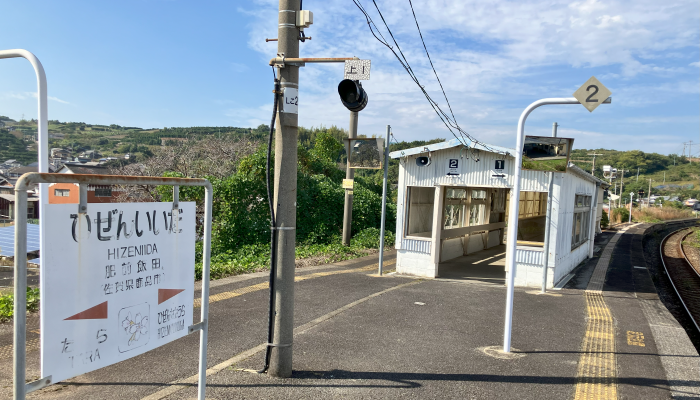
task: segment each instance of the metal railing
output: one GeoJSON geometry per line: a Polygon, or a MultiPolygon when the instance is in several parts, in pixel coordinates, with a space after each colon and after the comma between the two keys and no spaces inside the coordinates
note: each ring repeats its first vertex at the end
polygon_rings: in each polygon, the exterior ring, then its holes
{"type": "MultiPolygon", "coordinates": [[[[203,239],[204,243],[203,250],[201,321],[189,327],[188,333],[200,332],[198,399],[204,400],[206,383],[209,295],[211,238],[213,191],[211,183],[205,179],[158,177],[76,174],[26,173],[18,180],[15,187],[16,200],[15,205],[15,222],[14,295],[13,382],[14,400],[24,400],[27,393],[43,388],[53,383],[51,377],[45,377],[33,382],[25,383],[26,373],[26,298],[27,276],[27,190],[35,184],[66,183],[79,184],[80,194],[78,208],[80,214],[87,213],[87,185],[150,185],[173,186],[173,208],[177,209],[179,202],[179,186],[205,187],[205,207],[203,239]]],[[[42,232],[42,237],[47,232],[42,232]]]]}

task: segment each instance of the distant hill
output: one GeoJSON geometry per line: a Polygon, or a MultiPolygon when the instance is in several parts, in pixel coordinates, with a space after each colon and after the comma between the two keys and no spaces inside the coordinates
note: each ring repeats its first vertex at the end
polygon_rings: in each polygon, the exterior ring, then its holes
{"type": "Polygon", "coordinates": [[[25,165],[38,161],[38,155],[36,151],[32,150],[27,150],[28,145],[32,144],[16,137],[5,129],[0,129],[0,162],[3,162],[9,159],[15,159],[19,162],[25,165]]]}

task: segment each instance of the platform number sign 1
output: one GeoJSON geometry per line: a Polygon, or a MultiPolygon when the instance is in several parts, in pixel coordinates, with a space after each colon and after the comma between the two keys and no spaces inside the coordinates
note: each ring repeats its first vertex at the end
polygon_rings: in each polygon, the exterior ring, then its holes
{"type": "Polygon", "coordinates": [[[599,80],[593,76],[577,90],[573,95],[583,106],[591,112],[601,104],[612,94],[610,90],[603,85],[599,80]]]}
{"type": "Polygon", "coordinates": [[[448,159],[447,162],[446,176],[458,176],[460,173],[459,168],[460,160],[458,159],[448,159]]]}

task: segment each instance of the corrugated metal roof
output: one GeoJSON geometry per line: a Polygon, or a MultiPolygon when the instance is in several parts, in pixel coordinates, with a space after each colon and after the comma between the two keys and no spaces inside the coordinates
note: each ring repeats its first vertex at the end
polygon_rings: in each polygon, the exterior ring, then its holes
{"type": "MultiPolygon", "coordinates": [[[[392,152],[389,154],[391,158],[398,158],[406,156],[413,155],[441,150],[454,148],[455,147],[464,146],[464,142],[456,138],[449,141],[411,148],[392,152]]],[[[493,150],[499,152],[510,154],[514,154],[515,149],[494,145],[477,143],[479,144],[467,143],[472,148],[487,151],[493,150]]]]}
{"type": "Polygon", "coordinates": [[[568,167],[568,171],[569,171],[582,178],[591,182],[600,183],[604,187],[610,187],[609,183],[602,180],[598,178],[584,170],[572,163],[569,163],[568,167]]]}
{"type": "MultiPolygon", "coordinates": [[[[7,227],[0,228],[0,256],[14,256],[15,228],[14,226],[9,226],[7,227]]],[[[41,248],[39,246],[40,240],[40,229],[39,225],[31,224],[27,224],[27,252],[37,251],[41,248]]]]}

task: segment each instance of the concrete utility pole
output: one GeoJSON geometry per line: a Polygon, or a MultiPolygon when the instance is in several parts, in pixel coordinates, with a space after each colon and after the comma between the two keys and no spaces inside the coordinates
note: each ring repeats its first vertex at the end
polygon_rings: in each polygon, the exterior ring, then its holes
{"type": "Polygon", "coordinates": [[[558,124],[559,123],[555,122],[553,123],[552,136],[553,137],[557,137],[557,132],[558,124]]]}
{"type": "MultiPolygon", "coordinates": [[[[272,376],[286,378],[292,376],[293,330],[295,255],[297,183],[297,154],[298,114],[289,112],[278,112],[277,117],[275,141],[274,200],[277,228],[277,272],[275,278],[275,291],[274,336],[268,373],[272,376]]],[[[300,9],[300,0],[280,0],[278,22],[278,54],[285,58],[299,58],[299,29],[297,25],[297,13],[300,9]]],[[[279,77],[282,90],[291,89],[298,89],[299,75],[299,66],[286,63],[283,68],[279,68],[279,77]]]]}
{"type": "Polygon", "coordinates": [[[652,179],[650,177],[649,182],[648,196],[647,207],[651,206],[650,205],[651,188],[652,179]]]}
{"type": "Polygon", "coordinates": [[[638,166],[638,169],[636,177],[636,182],[638,182],[640,168],[638,166]]]}
{"type": "Polygon", "coordinates": [[[594,175],[595,169],[595,162],[596,156],[601,156],[604,154],[598,154],[594,152],[595,153],[588,153],[589,156],[593,156],[593,160],[591,174],[594,175]]]}
{"type": "Polygon", "coordinates": [[[633,203],[633,199],[634,193],[632,192],[630,192],[630,204],[629,221],[627,222],[631,223],[632,215],[633,203]]]}
{"type": "MultiPolygon", "coordinates": [[[[353,189],[345,189],[345,199],[343,221],[343,245],[348,246],[350,245],[351,237],[352,212],[353,200],[353,189]]],[[[353,139],[357,137],[358,121],[359,113],[351,111],[350,116],[349,133],[348,138],[353,139]]],[[[354,179],[354,169],[350,168],[349,161],[350,153],[352,150],[350,147],[350,142],[348,142],[346,151],[348,156],[346,170],[346,179],[354,179]]]]}
{"type": "Polygon", "coordinates": [[[625,168],[621,169],[620,192],[620,197],[618,202],[618,206],[621,207],[622,207],[622,198],[623,190],[624,174],[625,170],[623,169],[625,168]]]}

